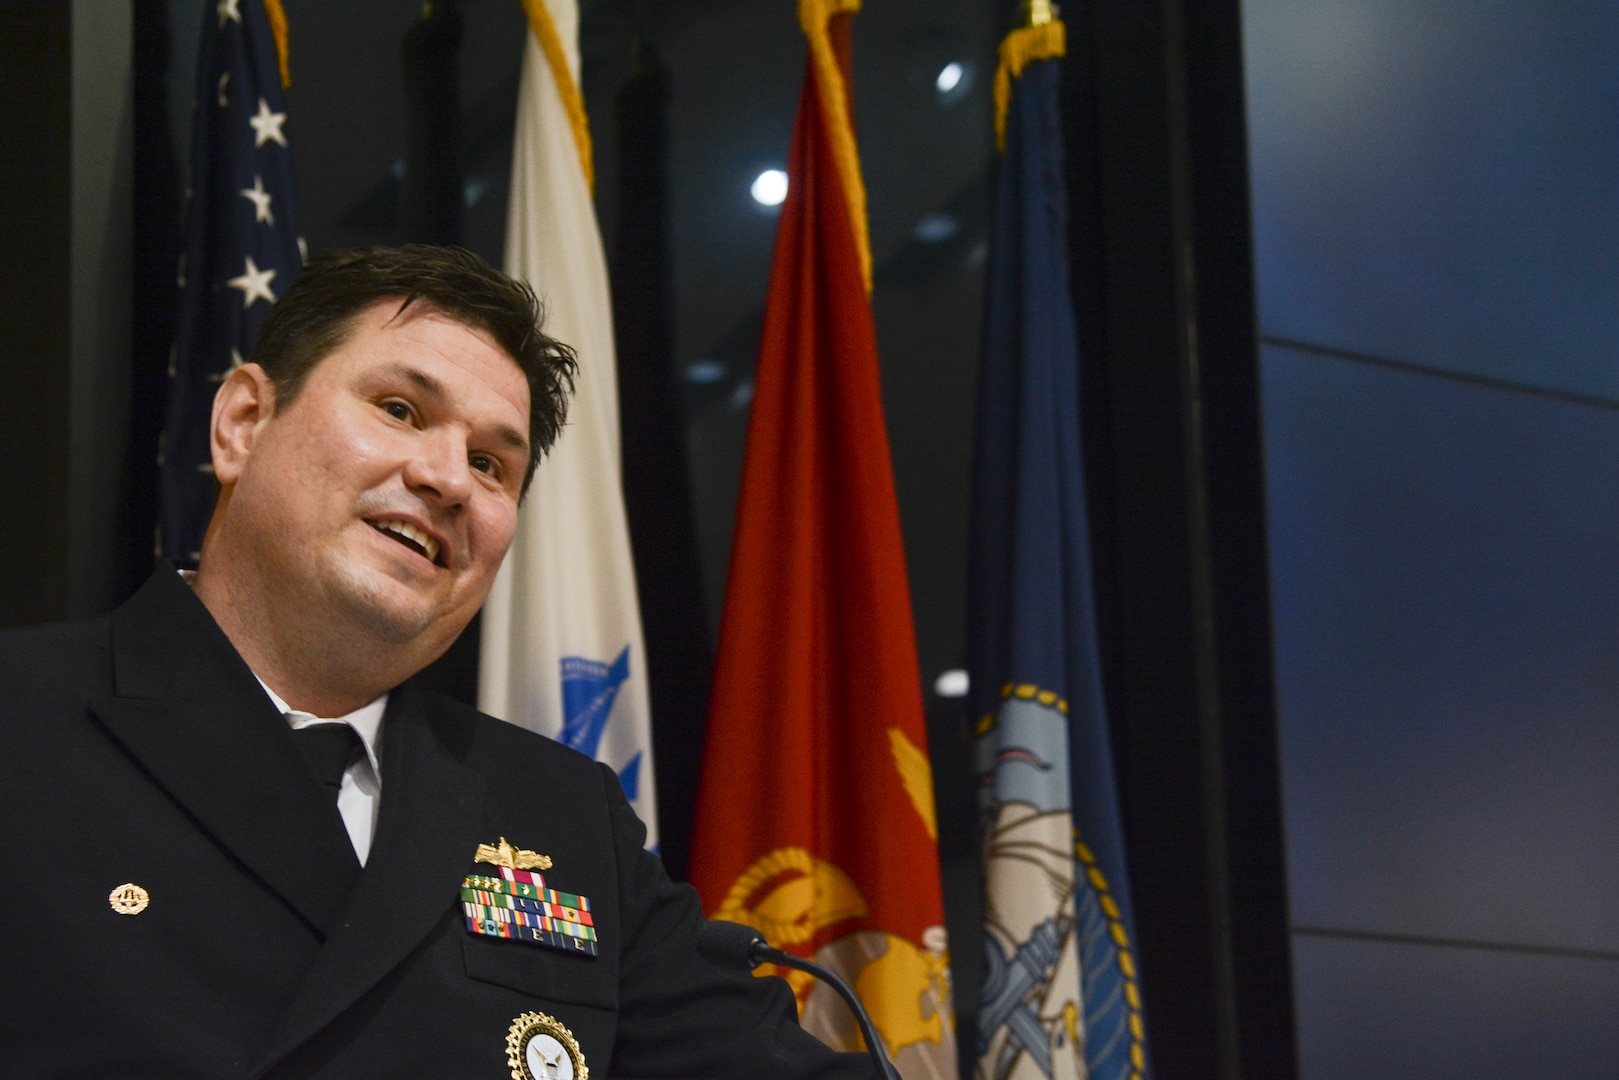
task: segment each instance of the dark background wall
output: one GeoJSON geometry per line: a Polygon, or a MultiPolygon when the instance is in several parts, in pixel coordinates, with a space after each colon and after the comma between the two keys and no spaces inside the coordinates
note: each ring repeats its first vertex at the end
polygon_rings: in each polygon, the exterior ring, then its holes
{"type": "Polygon", "coordinates": [[[8,343],[7,371],[13,391],[0,398],[0,444],[7,462],[34,459],[34,469],[7,468],[7,487],[22,505],[31,507],[34,530],[13,530],[0,548],[11,571],[6,575],[3,614],[9,624],[35,621],[65,612],[67,505],[62,495],[67,485],[70,230],[71,226],[71,29],[66,2],[33,10],[4,8],[0,42],[7,43],[12,92],[0,97],[0,117],[8,146],[0,157],[0,213],[8,246],[31,257],[8,259],[0,273],[0,313],[8,343]],[[41,534],[53,540],[43,552],[37,545],[41,534]]]}
{"type": "Polygon", "coordinates": [[[11,569],[0,597],[0,617],[9,624],[70,615],[84,617],[102,610],[118,589],[121,495],[127,486],[125,434],[129,415],[131,352],[133,114],[130,4],[121,0],[95,6],[93,19],[69,0],[32,0],[0,11],[8,90],[0,110],[0,230],[11,253],[0,280],[0,326],[4,326],[7,389],[0,401],[0,445],[8,462],[5,485],[19,511],[20,524],[0,546],[11,569]]]}
{"type": "Polygon", "coordinates": [[[1619,559],[1619,109],[1619,18],[1609,4],[1245,0],[1244,11],[1283,779],[1301,1069],[1305,1077],[1609,1077],[1619,1073],[1619,753],[1619,559]]]}

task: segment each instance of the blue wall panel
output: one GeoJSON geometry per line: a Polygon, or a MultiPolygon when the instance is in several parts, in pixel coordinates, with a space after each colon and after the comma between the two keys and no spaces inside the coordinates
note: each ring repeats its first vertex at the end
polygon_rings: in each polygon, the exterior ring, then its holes
{"type": "Polygon", "coordinates": [[[1619,1037],[1614,1008],[1619,999],[1619,961],[1332,939],[1297,935],[1294,940],[1302,1074],[1310,1080],[1526,1080],[1543,1076],[1566,1080],[1610,1080],[1619,1074],[1619,1037]]]}
{"type": "Polygon", "coordinates": [[[1243,6],[1256,252],[1262,331],[1269,335],[1619,401],[1619,17],[1619,5],[1589,0],[1531,3],[1514,0],[1246,0],[1243,6]]]}
{"type": "Polygon", "coordinates": [[[1269,347],[1263,361],[1276,653],[1291,901],[1296,925],[1619,952],[1619,411],[1269,347]]]}

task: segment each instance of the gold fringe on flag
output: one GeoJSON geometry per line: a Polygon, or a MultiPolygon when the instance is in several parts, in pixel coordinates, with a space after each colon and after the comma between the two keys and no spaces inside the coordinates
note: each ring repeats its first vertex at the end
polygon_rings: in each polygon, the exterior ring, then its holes
{"type": "Polygon", "coordinates": [[[1066,49],[1064,24],[1057,18],[1051,17],[1045,21],[1012,30],[999,46],[999,62],[993,86],[995,113],[995,127],[998,151],[1004,151],[1006,122],[1010,101],[1012,80],[1020,77],[1025,66],[1036,61],[1064,57],[1066,49]]]}
{"type": "Polygon", "coordinates": [[[281,0],[262,0],[277,51],[281,81],[284,89],[290,87],[290,71],[288,45],[288,24],[281,0]]]}
{"type": "Polygon", "coordinates": [[[868,296],[872,290],[872,264],[867,223],[867,200],[861,172],[845,80],[830,39],[828,23],[835,15],[858,12],[861,0],[799,0],[799,20],[808,40],[811,61],[814,65],[840,177],[847,202],[864,285],[868,296]]]}
{"type": "Polygon", "coordinates": [[[583,99],[568,64],[565,50],[545,0],[521,0],[530,25],[551,70],[570,124],[582,171],[590,191],[594,190],[593,148],[583,99]]]}

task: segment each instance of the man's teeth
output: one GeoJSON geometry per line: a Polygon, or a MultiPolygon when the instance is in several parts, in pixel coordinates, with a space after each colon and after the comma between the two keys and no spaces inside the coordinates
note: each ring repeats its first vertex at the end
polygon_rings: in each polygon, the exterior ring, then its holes
{"type": "Polygon", "coordinates": [[[439,543],[419,529],[405,522],[393,521],[380,521],[375,524],[379,529],[396,534],[410,541],[422,549],[428,559],[436,562],[439,549],[439,543]]]}

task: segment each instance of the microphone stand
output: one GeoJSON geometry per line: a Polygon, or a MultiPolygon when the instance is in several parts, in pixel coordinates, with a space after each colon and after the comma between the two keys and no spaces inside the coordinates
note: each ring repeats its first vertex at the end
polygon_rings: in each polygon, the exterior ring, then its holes
{"type": "Polygon", "coordinates": [[[774,948],[761,939],[752,947],[751,954],[755,964],[766,961],[810,974],[832,987],[849,1007],[858,1022],[869,1052],[876,1063],[880,1074],[887,1080],[903,1080],[887,1056],[885,1047],[866,1010],[846,981],[830,970],[800,957],[774,948]]]}
{"type": "Polygon", "coordinates": [[[699,954],[720,967],[735,970],[752,971],[765,961],[809,974],[831,986],[847,1005],[857,1020],[869,1053],[877,1066],[879,1076],[887,1080],[903,1080],[887,1055],[885,1046],[866,1010],[853,991],[843,979],[823,966],[772,947],[759,932],[752,927],[723,920],[710,920],[698,930],[695,943],[699,954]]]}

